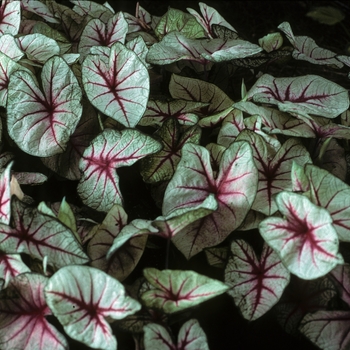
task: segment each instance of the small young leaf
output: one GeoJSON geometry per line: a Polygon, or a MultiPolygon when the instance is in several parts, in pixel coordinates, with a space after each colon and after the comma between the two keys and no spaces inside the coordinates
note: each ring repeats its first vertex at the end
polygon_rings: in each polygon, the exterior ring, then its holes
{"type": "Polygon", "coordinates": [[[141,305],[135,300],[125,295],[124,287],[120,282],[101,271],[92,267],[71,265],[60,269],[49,280],[45,288],[45,295],[46,301],[53,313],[58,319],[69,336],[91,347],[106,350],[115,350],[117,346],[117,342],[109,324],[105,319],[107,316],[118,320],[136,312],[141,308],[141,305]]]}
{"type": "Polygon", "coordinates": [[[345,15],[337,8],[330,6],[317,6],[307,13],[306,16],[310,17],[320,23],[330,25],[334,25],[344,20],[345,19],[345,15]]]}
{"type": "Polygon", "coordinates": [[[144,276],[151,285],[151,289],[142,294],[141,297],[146,306],[150,308],[154,308],[162,310],[166,313],[174,313],[199,304],[209,299],[219,295],[227,291],[229,287],[225,284],[219,281],[211,279],[203,275],[198,274],[193,271],[167,270],[160,271],[154,268],[146,268],[144,271],[144,276]]]}

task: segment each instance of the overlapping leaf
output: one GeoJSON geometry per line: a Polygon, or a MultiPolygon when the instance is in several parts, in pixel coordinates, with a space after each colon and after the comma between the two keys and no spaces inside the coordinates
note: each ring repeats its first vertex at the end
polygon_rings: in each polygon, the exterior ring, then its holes
{"type": "Polygon", "coordinates": [[[188,350],[209,350],[206,336],[204,332],[200,326],[197,320],[191,319],[182,325],[179,331],[177,342],[177,345],[174,345],[172,338],[164,327],[158,324],[154,323],[149,324],[144,327],[144,340],[145,350],[152,350],[156,349],[161,350],[171,350],[175,349],[188,350]]]}
{"type": "Polygon", "coordinates": [[[310,164],[305,166],[305,175],[307,176],[309,183],[308,182],[309,197],[314,204],[324,208],[329,212],[332,218],[334,227],[338,235],[340,240],[350,242],[350,217],[349,219],[350,211],[350,187],[342,181],[327,171],[310,164]]]}
{"type": "Polygon", "coordinates": [[[225,40],[217,38],[209,40],[207,39],[190,39],[178,32],[171,32],[164,37],[161,42],[154,44],[149,50],[147,57],[147,61],[150,63],[160,65],[170,64],[182,60],[187,60],[199,63],[205,65],[209,62],[220,62],[229,61],[235,59],[244,58],[255,54],[263,50],[261,47],[244,40],[225,40]]]}
{"type": "Polygon", "coordinates": [[[210,194],[214,194],[219,206],[215,212],[187,226],[173,238],[173,242],[184,255],[188,258],[198,253],[204,248],[216,245],[223,241],[228,235],[242,223],[254,200],[257,186],[257,170],[254,163],[250,146],[245,142],[234,142],[223,154],[221,159],[218,173],[215,177],[210,161],[209,151],[201,146],[188,143],[183,146],[181,160],[174,175],[165,192],[163,204],[163,215],[168,215],[177,210],[190,208],[203,202],[210,194]]]}
{"type": "Polygon", "coordinates": [[[160,143],[148,136],[141,133],[135,129],[126,129],[121,132],[110,129],[106,129],[92,141],[90,146],[85,150],[79,166],[83,174],[77,189],[80,196],[85,204],[99,211],[107,211],[115,204],[122,204],[122,197],[119,187],[119,179],[115,169],[124,166],[129,166],[145,156],[159,151],[161,147],[160,143]]]}
{"type": "Polygon", "coordinates": [[[44,317],[52,314],[46,303],[44,296],[44,288],[48,280],[48,278],[38,274],[26,273],[18,276],[11,280],[10,285],[6,291],[10,297],[0,299],[0,343],[1,349],[8,350],[18,349],[29,350],[35,349],[40,350],[52,349],[53,350],[64,350],[68,348],[67,340],[51,325],[47,321],[44,317]]]}
{"type": "Polygon", "coordinates": [[[110,6],[109,7],[107,2],[103,5],[93,1],[81,0],[71,0],[69,1],[75,5],[73,9],[73,10],[81,16],[90,16],[90,17],[99,19],[105,23],[112,17],[114,13],[112,8],[110,6]]]}
{"type": "Polygon", "coordinates": [[[117,342],[108,323],[105,318],[109,317],[113,319],[121,319],[138,311],[142,307],[137,301],[125,295],[124,287],[120,282],[97,269],[85,266],[75,266],[73,265],[62,268],[51,277],[45,288],[45,296],[47,303],[54,314],[63,326],[67,334],[71,337],[91,347],[107,350],[115,350],[117,347],[117,342]]]}
{"type": "Polygon", "coordinates": [[[8,225],[10,221],[11,211],[11,199],[12,193],[10,184],[11,178],[11,172],[12,162],[7,165],[7,166],[0,175],[0,223],[8,225]]]}
{"type": "Polygon", "coordinates": [[[63,152],[70,137],[78,123],[82,112],[82,107],[80,102],[82,95],[77,79],[67,64],[62,58],[55,56],[48,60],[43,67],[41,76],[43,92],[38,88],[38,83],[33,75],[26,71],[17,71],[11,75],[8,91],[8,98],[7,109],[8,117],[7,121],[9,134],[19,147],[24,151],[32,155],[46,157],[63,152]]]}
{"type": "Polygon", "coordinates": [[[34,0],[21,0],[21,3],[23,10],[31,12],[41,17],[50,23],[59,23],[59,22],[54,16],[54,15],[47,6],[46,4],[40,1],[34,0]]]}
{"type": "Polygon", "coordinates": [[[82,65],[82,79],[86,93],[91,103],[99,110],[127,127],[134,127],[140,120],[146,108],[149,92],[149,77],[147,69],[138,57],[134,52],[126,48],[123,44],[116,42],[111,46],[108,60],[99,55],[89,54],[85,59],[82,65]]]}
{"type": "Polygon", "coordinates": [[[23,262],[21,258],[20,254],[10,254],[0,253],[0,278],[4,279],[4,288],[6,288],[11,280],[16,276],[22,273],[29,272],[30,272],[30,269],[23,262]]]}
{"type": "Polygon", "coordinates": [[[106,24],[99,19],[94,19],[90,20],[83,30],[79,44],[79,49],[80,57],[81,62],[89,53],[91,46],[104,46],[111,47],[114,43],[118,41],[124,44],[125,38],[128,31],[128,25],[126,21],[122,12],[119,12],[110,18],[106,24]]]}
{"type": "Polygon", "coordinates": [[[174,313],[199,304],[209,299],[219,295],[227,291],[229,287],[222,282],[208,278],[193,271],[169,270],[160,271],[154,268],[146,268],[144,271],[144,276],[151,285],[151,289],[141,295],[142,300],[148,308],[153,308],[160,309],[167,313],[174,313]]]}
{"type": "Polygon", "coordinates": [[[292,54],[293,58],[301,60],[305,60],[312,63],[322,65],[334,65],[341,69],[344,66],[340,61],[336,59],[336,53],[326,49],[319,47],[312,38],[305,36],[294,36],[290,24],[287,22],[283,22],[277,27],[284,32],[288,39],[294,47],[294,50],[292,54]]]}
{"type": "Polygon", "coordinates": [[[311,158],[304,146],[295,139],[291,138],[286,141],[279,149],[276,153],[264,139],[256,133],[247,130],[242,132],[237,138],[237,140],[244,140],[250,142],[253,152],[254,161],[259,172],[259,177],[257,194],[251,209],[259,211],[266,215],[271,215],[277,211],[277,206],[275,200],[276,194],[284,190],[292,190],[292,185],[290,173],[294,162],[302,166],[307,163],[312,163],[311,158]]]}
{"type": "Polygon", "coordinates": [[[258,260],[251,246],[242,240],[236,240],[231,245],[231,251],[233,255],[229,260],[225,270],[225,283],[231,287],[227,294],[232,296],[236,304],[244,317],[249,320],[254,320],[260,317],[273,307],[273,305],[277,303],[289,281],[290,273],[283,265],[277,254],[269,247],[265,243],[260,259],[258,260]]]}
{"type": "Polygon", "coordinates": [[[334,118],[349,108],[349,97],[347,91],[342,87],[335,83],[316,75],[309,75],[297,77],[285,78],[275,78],[268,74],[263,74],[249,91],[246,96],[247,100],[253,99],[254,102],[273,104],[277,105],[280,110],[302,115],[306,116],[309,114],[321,116],[328,118],[334,118]]]}
{"type": "Polygon", "coordinates": [[[216,37],[212,30],[212,25],[219,25],[223,26],[232,31],[237,32],[218,12],[218,11],[202,2],[198,3],[202,16],[194,10],[190,8],[187,8],[187,11],[196,18],[196,19],[202,26],[206,32],[207,36],[211,38],[216,37]]]}
{"type": "Polygon", "coordinates": [[[180,129],[176,119],[172,118],[167,120],[163,123],[162,127],[158,129],[154,136],[160,140],[163,146],[161,150],[153,155],[143,159],[141,163],[142,168],[141,173],[145,182],[152,183],[163,181],[170,180],[174,173],[181,156],[180,152],[185,143],[189,142],[198,144],[201,136],[201,129],[195,126],[187,129],[181,136],[179,128],[180,129]]]}
{"type": "Polygon", "coordinates": [[[333,269],[338,264],[343,263],[343,257],[338,253],[339,247],[339,243],[337,234],[332,224],[332,219],[330,215],[326,210],[315,205],[306,197],[300,194],[285,192],[280,192],[276,198],[278,209],[285,218],[270,217],[262,221],[259,228],[261,234],[270,247],[274,249],[280,257],[286,267],[294,274],[303,279],[314,279],[323,276],[333,269]]]}
{"type": "Polygon", "coordinates": [[[4,224],[0,224],[0,249],[6,253],[25,253],[41,260],[47,255],[48,263],[58,266],[62,266],[72,264],[83,264],[89,261],[87,257],[71,231],[54,217],[43,214],[36,209],[27,207],[14,197],[12,201],[12,211],[14,226],[12,227],[4,224]]]}

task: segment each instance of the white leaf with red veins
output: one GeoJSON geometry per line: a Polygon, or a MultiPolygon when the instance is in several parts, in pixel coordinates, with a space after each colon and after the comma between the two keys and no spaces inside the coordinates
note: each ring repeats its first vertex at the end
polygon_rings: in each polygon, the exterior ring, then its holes
{"type": "Polygon", "coordinates": [[[165,270],[161,271],[154,268],[145,268],[143,274],[152,287],[141,295],[141,299],[147,307],[161,310],[168,314],[174,313],[199,304],[223,293],[227,291],[229,287],[222,282],[197,273],[193,271],[171,270],[165,270]]]}
{"type": "Polygon", "coordinates": [[[106,24],[99,19],[94,19],[90,20],[83,30],[79,44],[78,52],[80,53],[80,63],[88,55],[92,46],[104,46],[111,47],[114,43],[118,41],[124,44],[126,35],[128,31],[128,25],[126,21],[122,12],[119,12],[110,18],[106,24]]]}
{"type": "Polygon", "coordinates": [[[350,265],[339,265],[331,271],[330,276],[331,278],[335,283],[339,292],[339,295],[343,301],[345,301],[350,307],[350,265]]]}
{"type": "Polygon", "coordinates": [[[13,279],[8,287],[4,292],[9,295],[0,301],[0,347],[4,350],[12,350],[16,349],[27,350],[68,350],[68,344],[64,336],[57,331],[50,323],[48,323],[45,317],[52,314],[46,303],[44,296],[44,288],[48,280],[48,278],[38,274],[26,273],[18,276],[13,279]]]}
{"type": "Polygon", "coordinates": [[[93,18],[97,18],[101,20],[105,23],[108,21],[110,17],[112,17],[114,13],[111,7],[106,5],[108,5],[107,1],[104,5],[94,2],[95,1],[79,0],[70,0],[70,2],[74,4],[73,10],[81,16],[84,17],[89,16],[93,18]]]}
{"type": "Polygon", "coordinates": [[[294,138],[289,139],[275,152],[265,140],[255,132],[245,130],[240,133],[236,140],[240,140],[248,141],[252,147],[255,164],[259,172],[258,190],[253,204],[252,209],[260,212],[266,215],[271,215],[277,211],[277,207],[275,199],[276,194],[284,190],[292,190],[291,171],[293,162],[301,166],[312,162],[310,155],[304,146],[294,138]]]}
{"type": "Polygon", "coordinates": [[[278,209],[285,218],[270,217],[262,221],[259,226],[260,233],[269,246],[273,248],[277,253],[286,267],[294,274],[303,279],[314,279],[325,275],[329,272],[338,264],[343,264],[343,257],[338,253],[339,247],[338,237],[335,229],[332,223],[332,219],[328,211],[315,205],[306,197],[300,194],[285,192],[280,192],[276,198],[278,209]]]}
{"type": "Polygon", "coordinates": [[[124,287],[120,282],[101,271],[92,267],[71,265],[60,269],[51,277],[45,288],[45,295],[47,303],[55,316],[63,326],[65,331],[70,337],[83,343],[91,347],[106,350],[115,350],[117,347],[117,342],[115,337],[109,324],[105,319],[107,317],[117,320],[121,319],[136,312],[141,309],[140,303],[126,295],[124,287]]]}
{"type": "Polygon", "coordinates": [[[143,134],[135,129],[126,129],[120,132],[116,130],[109,129],[105,129],[101,134],[97,136],[85,150],[79,166],[83,174],[77,189],[80,196],[84,203],[94,209],[101,211],[109,211],[114,204],[122,204],[122,197],[119,187],[119,178],[117,174],[116,169],[123,166],[129,166],[145,156],[159,151],[161,147],[160,143],[148,136],[143,134]]]}
{"type": "Polygon", "coordinates": [[[277,303],[289,281],[290,277],[290,273],[283,265],[277,254],[269,247],[265,243],[260,259],[258,260],[251,246],[242,240],[235,240],[231,245],[231,251],[233,255],[229,260],[225,272],[225,283],[231,287],[227,294],[232,296],[236,304],[239,308],[244,318],[250,320],[254,320],[260,317],[268,311],[277,303]]]}
{"type": "Polygon", "coordinates": [[[30,272],[30,269],[23,262],[21,258],[20,254],[10,254],[0,253],[0,278],[4,278],[4,287],[5,289],[8,285],[11,279],[12,279],[16,276],[22,273],[29,272],[30,272]]]}
{"type": "Polygon", "coordinates": [[[350,242],[350,187],[345,183],[327,171],[310,164],[305,166],[305,174],[308,179],[308,195],[310,199],[314,204],[324,208],[330,213],[333,221],[333,225],[336,230],[340,240],[350,242]]]}
{"type": "Polygon", "coordinates": [[[53,56],[60,54],[60,48],[56,41],[42,34],[37,33],[35,34],[29,34],[18,38],[17,41],[19,48],[26,54],[27,58],[34,62],[38,62],[44,64],[47,60],[53,56]]]}
{"type": "Polygon", "coordinates": [[[316,312],[308,314],[304,317],[299,328],[300,332],[304,334],[309,340],[321,349],[334,350],[348,350],[350,347],[350,311],[316,311],[316,312]]]}
{"type": "Polygon", "coordinates": [[[251,147],[247,142],[242,141],[232,143],[225,151],[222,156],[217,177],[215,176],[211,165],[209,151],[201,146],[189,143],[185,144],[182,150],[182,156],[175,173],[165,192],[163,204],[163,215],[167,216],[179,209],[191,208],[203,202],[210,194],[214,194],[218,204],[218,209],[211,214],[202,218],[187,226],[173,238],[173,242],[182,253],[188,258],[198,253],[205,248],[219,244],[234,230],[242,223],[254,200],[257,187],[258,174],[252,156],[251,147]]]}
{"type": "Polygon", "coordinates": [[[200,326],[197,320],[191,319],[183,324],[179,332],[177,341],[177,345],[174,345],[172,338],[164,327],[158,324],[154,323],[147,324],[144,328],[144,342],[145,350],[172,350],[176,349],[187,350],[209,350],[207,342],[207,338],[203,330],[200,326]]]}
{"type": "Polygon", "coordinates": [[[49,265],[53,264],[57,266],[63,266],[71,264],[83,264],[88,262],[88,258],[75,238],[73,233],[65,226],[54,217],[40,213],[38,210],[27,207],[14,197],[12,200],[12,205],[13,227],[4,224],[0,224],[0,249],[6,253],[12,254],[15,253],[25,253],[41,260],[47,255],[49,265]]]}
{"type": "Polygon", "coordinates": [[[147,55],[147,62],[152,64],[163,65],[170,64],[182,60],[186,60],[198,63],[204,66],[208,65],[209,62],[222,62],[251,56],[262,51],[262,47],[243,40],[225,40],[217,38],[209,40],[207,39],[190,39],[177,31],[166,34],[161,41],[151,46],[147,55]]]}
{"type": "Polygon", "coordinates": [[[0,223],[8,225],[10,221],[11,213],[11,194],[12,196],[10,184],[11,178],[11,169],[13,162],[12,162],[7,165],[7,166],[5,170],[0,174],[0,223]]]}
{"type": "Polygon", "coordinates": [[[201,11],[202,16],[196,11],[190,8],[187,8],[187,11],[195,17],[196,19],[202,26],[205,30],[208,36],[208,37],[212,38],[216,36],[214,34],[212,31],[212,26],[213,24],[217,24],[225,27],[235,32],[237,31],[218,13],[218,11],[202,2],[199,2],[199,6],[201,11]]]}
{"type": "Polygon", "coordinates": [[[294,36],[290,24],[287,22],[282,22],[278,27],[286,36],[294,48],[292,55],[294,59],[300,60],[304,60],[310,62],[314,64],[323,65],[332,65],[342,69],[343,64],[336,59],[337,54],[329,50],[319,47],[313,39],[309,37],[305,36],[294,36]]]}
{"type": "MultiPolygon", "coordinates": [[[[17,44],[17,39],[15,39],[13,35],[7,34],[5,34],[0,37],[0,51],[3,55],[4,54],[16,62],[20,60],[24,55],[24,53],[19,48],[17,44]]],[[[2,75],[5,71],[3,70],[2,75]]],[[[3,59],[0,60],[3,61],[3,59]]]]}
{"type": "Polygon", "coordinates": [[[275,78],[268,74],[263,74],[257,81],[249,91],[246,96],[247,101],[253,99],[254,102],[272,104],[277,105],[280,110],[303,116],[310,114],[330,118],[334,118],[349,108],[349,98],[347,90],[339,85],[332,82],[319,76],[311,75],[287,78],[275,78]]]}
{"type": "Polygon", "coordinates": [[[17,1],[3,0],[0,9],[0,35],[6,34],[10,34],[14,36],[18,34],[19,29],[21,20],[21,1],[17,1]]]}
{"type": "Polygon", "coordinates": [[[85,59],[82,65],[82,80],[88,98],[95,107],[108,116],[128,127],[134,127],[140,120],[146,108],[149,95],[150,85],[148,70],[138,57],[133,51],[128,49],[120,42],[116,42],[111,46],[110,51],[109,60],[99,55],[89,54],[85,59]]]}
{"type": "Polygon", "coordinates": [[[12,59],[2,52],[0,50],[0,66],[1,70],[0,79],[0,106],[5,107],[6,107],[8,94],[8,90],[9,78],[11,74],[20,69],[24,69],[24,67],[18,64],[12,59]]]}
{"type": "Polygon", "coordinates": [[[67,64],[62,58],[55,56],[48,60],[43,67],[41,77],[43,92],[38,88],[38,83],[33,75],[25,71],[17,71],[11,75],[8,91],[8,102],[7,107],[8,117],[7,121],[9,134],[16,143],[23,151],[32,155],[44,157],[50,156],[63,152],[70,137],[74,131],[79,121],[82,111],[82,107],[80,102],[82,94],[79,84],[75,76],[67,64]]]}
{"type": "Polygon", "coordinates": [[[31,12],[41,17],[46,21],[50,23],[59,23],[59,21],[55,18],[53,14],[49,9],[43,2],[34,0],[21,0],[21,5],[24,10],[27,11],[31,12]]]}

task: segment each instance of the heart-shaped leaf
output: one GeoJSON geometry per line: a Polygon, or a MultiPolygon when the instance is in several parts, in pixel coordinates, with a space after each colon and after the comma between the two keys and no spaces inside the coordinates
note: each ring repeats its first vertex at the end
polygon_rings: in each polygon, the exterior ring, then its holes
{"type": "Polygon", "coordinates": [[[136,312],[141,308],[141,305],[135,300],[125,295],[125,291],[123,285],[115,279],[101,271],[92,267],[71,265],[60,269],[51,277],[45,288],[45,296],[47,303],[54,314],[63,326],[67,334],[71,337],[91,347],[106,350],[115,350],[117,347],[117,342],[109,324],[105,319],[107,316],[118,320],[136,312]]]}
{"type": "Polygon", "coordinates": [[[55,217],[43,214],[36,209],[33,209],[24,205],[14,197],[12,203],[13,227],[4,224],[0,224],[0,249],[7,253],[25,253],[41,260],[46,256],[48,257],[48,263],[60,266],[71,264],[85,264],[88,260],[86,255],[70,230],[58,221],[55,217]]]}
{"type": "Polygon", "coordinates": [[[94,1],[80,0],[71,0],[69,1],[75,5],[73,9],[76,13],[83,17],[88,16],[92,17],[93,18],[97,18],[101,20],[105,23],[113,16],[114,12],[110,5],[109,7],[107,2],[106,1],[103,5],[98,3],[94,1]]]}
{"type": "Polygon", "coordinates": [[[114,204],[122,204],[122,197],[119,187],[119,179],[115,169],[124,166],[129,166],[145,156],[159,151],[161,147],[160,143],[148,136],[141,133],[135,129],[126,129],[121,132],[110,129],[106,129],[92,141],[90,146],[85,150],[79,166],[83,174],[78,186],[78,193],[85,204],[99,211],[109,211],[114,204]]]}
{"type": "Polygon", "coordinates": [[[227,291],[229,287],[220,281],[211,279],[206,276],[197,273],[193,271],[167,270],[160,271],[154,268],[146,268],[144,271],[144,276],[151,285],[151,289],[142,294],[141,297],[146,306],[150,308],[154,308],[162,310],[166,313],[174,313],[199,304],[205,301],[221,294],[227,291]]]}
{"type": "Polygon", "coordinates": [[[280,110],[295,113],[300,113],[301,115],[312,114],[329,118],[334,118],[349,108],[349,99],[348,92],[341,86],[319,76],[313,75],[309,75],[297,77],[285,78],[275,78],[268,74],[263,74],[249,91],[246,97],[247,100],[253,99],[254,102],[276,104],[280,110]]]}
{"type": "Polygon", "coordinates": [[[114,43],[118,41],[124,44],[125,38],[128,31],[128,25],[126,21],[122,12],[119,12],[110,18],[106,24],[99,19],[91,19],[85,27],[80,39],[79,46],[80,59],[82,63],[84,58],[88,55],[92,46],[104,46],[111,47],[114,43]]]}
{"type": "Polygon", "coordinates": [[[7,34],[12,34],[13,36],[17,35],[19,30],[21,19],[21,1],[17,1],[3,0],[0,9],[0,35],[7,34]]]}
{"type": "Polygon", "coordinates": [[[306,197],[300,194],[285,192],[280,192],[276,198],[278,209],[285,218],[270,217],[264,220],[260,223],[259,228],[261,234],[270,247],[274,249],[280,257],[285,266],[293,273],[299,277],[305,279],[314,279],[323,276],[333,269],[338,264],[343,263],[343,257],[338,253],[339,245],[338,236],[332,224],[332,219],[330,215],[326,210],[315,205],[306,197]]]}
{"type": "Polygon", "coordinates": [[[48,278],[38,274],[26,273],[17,276],[11,281],[9,287],[4,291],[10,296],[0,299],[0,343],[1,349],[8,350],[18,349],[29,350],[35,349],[40,350],[52,349],[53,350],[64,350],[68,348],[67,340],[51,325],[46,321],[45,316],[51,315],[51,311],[47,305],[44,296],[44,288],[48,280],[48,278]]]}
{"type": "Polygon", "coordinates": [[[218,174],[214,176],[213,170],[211,165],[209,151],[203,147],[189,143],[184,145],[180,162],[173,177],[169,183],[164,196],[163,207],[163,215],[168,215],[177,210],[190,208],[203,202],[209,195],[213,194],[219,205],[217,210],[211,214],[187,226],[173,238],[173,242],[182,253],[188,258],[198,253],[204,248],[216,245],[223,241],[230,233],[240,225],[248,212],[255,197],[257,182],[257,170],[253,162],[251,149],[248,143],[242,141],[233,143],[223,154],[220,162],[218,174]]]}
{"type": "Polygon", "coordinates": [[[85,90],[89,100],[99,110],[127,127],[134,127],[140,120],[146,108],[149,94],[149,77],[147,69],[138,57],[134,52],[126,48],[122,43],[115,42],[110,49],[110,54],[108,60],[99,55],[89,54],[85,59],[82,65],[82,78],[85,90]]]}
{"type": "Polygon", "coordinates": [[[43,94],[39,89],[38,84],[34,76],[25,71],[17,71],[11,75],[8,91],[8,100],[7,109],[8,117],[7,121],[9,134],[12,138],[22,150],[32,155],[45,157],[63,152],[70,137],[78,123],[82,112],[82,107],[80,102],[82,95],[77,79],[67,64],[62,58],[55,56],[48,60],[43,67],[41,75],[43,94]]]}
{"type": "Polygon", "coordinates": [[[158,324],[154,323],[149,324],[144,327],[144,342],[145,350],[172,350],[176,349],[187,350],[209,350],[206,336],[204,332],[200,326],[197,320],[191,319],[182,325],[179,331],[177,342],[177,346],[173,344],[172,338],[164,327],[158,324]]]}
{"type": "Polygon", "coordinates": [[[269,247],[265,244],[259,260],[257,258],[251,246],[242,240],[235,240],[231,245],[231,251],[233,255],[229,260],[225,270],[225,283],[231,287],[227,294],[232,296],[236,304],[244,317],[249,320],[254,320],[260,317],[273,307],[273,305],[277,303],[289,281],[290,273],[283,265],[277,254],[269,247]]]}

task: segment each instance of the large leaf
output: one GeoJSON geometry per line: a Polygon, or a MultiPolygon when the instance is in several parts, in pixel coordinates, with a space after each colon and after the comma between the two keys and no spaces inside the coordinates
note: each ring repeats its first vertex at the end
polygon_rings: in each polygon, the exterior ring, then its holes
{"type": "Polygon", "coordinates": [[[26,11],[32,12],[33,13],[41,17],[46,21],[50,23],[59,23],[59,21],[55,18],[53,14],[47,6],[43,2],[35,0],[22,0],[21,2],[22,8],[26,11]]]}
{"type": "Polygon", "coordinates": [[[179,331],[177,342],[177,345],[174,345],[171,337],[166,329],[162,326],[158,324],[154,323],[149,324],[144,327],[144,342],[145,350],[172,350],[176,349],[187,350],[209,350],[206,336],[204,332],[200,326],[197,320],[191,319],[182,325],[179,331]]]}
{"type": "Polygon", "coordinates": [[[277,254],[269,247],[265,243],[260,259],[258,260],[251,246],[242,240],[235,240],[231,245],[232,256],[229,260],[225,270],[225,283],[231,287],[227,294],[232,296],[236,304],[244,317],[249,320],[254,320],[260,317],[273,307],[273,305],[277,303],[289,281],[290,273],[283,265],[277,254]]]}
{"type": "Polygon", "coordinates": [[[147,55],[147,62],[154,64],[163,65],[170,64],[182,60],[187,60],[206,65],[210,62],[223,62],[250,56],[262,51],[262,47],[243,40],[225,40],[217,38],[209,40],[207,39],[190,39],[178,32],[171,32],[164,37],[162,41],[151,46],[147,55]]]}
{"type": "Polygon", "coordinates": [[[82,79],[86,93],[91,103],[100,111],[126,126],[133,127],[139,122],[146,108],[149,92],[149,77],[147,69],[138,57],[133,51],[128,49],[119,42],[115,42],[111,48],[108,60],[100,55],[89,54],[85,59],[82,65],[82,79]]]}
{"type": "Polygon", "coordinates": [[[259,228],[261,234],[265,240],[277,253],[286,267],[294,274],[303,279],[314,279],[323,276],[333,269],[338,264],[343,263],[343,257],[338,253],[339,245],[338,236],[332,224],[332,219],[330,215],[326,210],[315,205],[306,197],[300,194],[285,192],[280,192],[276,198],[278,209],[285,218],[270,217],[261,222],[259,228]]]}
{"type": "Polygon", "coordinates": [[[105,319],[107,317],[114,319],[121,319],[138,311],[142,307],[137,301],[125,295],[125,291],[123,285],[115,279],[95,268],[84,266],[75,266],[73,265],[62,268],[51,277],[45,288],[45,296],[47,303],[54,314],[63,326],[67,334],[71,337],[93,348],[108,350],[115,350],[117,346],[117,342],[109,324],[105,319]]]}
{"type": "Polygon", "coordinates": [[[115,169],[124,166],[129,166],[147,155],[157,152],[161,147],[160,143],[148,136],[141,133],[135,129],[126,129],[121,132],[110,129],[105,129],[101,134],[97,136],[85,150],[79,166],[83,174],[77,189],[80,196],[85,204],[99,211],[107,211],[115,204],[122,204],[122,197],[119,187],[119,179],[115,169]]]}
{"type": "Polygon", "coordinates": [[[48,280],[48,278],[38,274],[26,273],[18,276],[13,279],[5,292],[10,297],[0,298],[0,345],[2,350],[12,350],[16,349],[27,350],[45,350],[49,349],[56,350],[63,350],[68,349],[68,344],[66,339],[51,325],[46,321],[45,316],[51,315],[51,311],[47,305],[44,296],[44,288],[48,280]]]}
{"type": "Polygon", "coordinates": [[[106,24],[99,19],[91,19],[85,27],[80,39],[79,46],[80,59],[82,63],[82,61],[86,56],[89,52],[92,46],[106,46],[111,47],[115,42],[119,41],[124,44],[125,38],[128,31],[128,26],[122,12],[119,12],[110,18],[106,24]]]}
{"type": "Polygon", "coordinates": [[[70,137],[78,123],[82,112],[82,107],[80,102],[82,95],[77,79],[67,64],[62,58],[55,56],[48,60],[43,67],[41,77],[43,92],[39,89],[37,80],[29,72],[23,71],[17,71],[11,75],[8,91],[7,118],[9,135],[22,150],[32,155],[45,157],[63,152],[70,137]]]}
{"type": "Polygon", "coordinates": [[[283,31],[286,36],[293,46],[294,50],[292,54],[293,58],[310,62],[315,64],[324,65],[334,65],[340,68],[344,67],[342,63],[335,58],[337,54],[329,50],[319,47],[312,38],[305,36],[294,36],[290,24],[287,22],[283,22],[277,27],[283,31]]]}
{"type": "Polygon", "coordinates": [[[25,253],[41,260],[46,256],[49,264],[53,264],[57,266],[62,266],[72,264],[84,264],[89,260],[76,240],[73,233],[65,226],[58,221],[55,217],[43,214],[39,211],[26,206],[14,197],[12,203],[13,227],[4,224],[0,224],[0,249],[7,253],[25,253]]]}
{"type": "Polygon", "coordinates": [[[180,162],[173,177],[169,183],[164,196],[163,207],[163,215],[168,215],[177,210],[191,208],[203,202],[209,195],[213,194],[219,205],[217,210],[211,214],[187,226],[173,238],[173,242],[187,258],[196,254],[204,248],[216,245],[223,241],[230,233],[240,225],[248,212],[254,200],[257,186],[257,170],[253,162],[251,149],[248,143],[243,141],[233,143],[222,155],[217,176],[215,176],[210,162],[210,156],[207,149],[190,143],[184,145],[180,162]]]}
{"type": "Polygon", "coordinates": [[[146,268],[144,271],[144,276],[151,285],[151,289],[145,292],[140,296],[147,307],[159,309],[169,314],[183,310],[187,308],[192,307],[221,294],[227,291],[229,287],[222,282],[208,278],[207,276],[201,275],[193,271],[169,270],[160,271],[154,268],[146,268]]]}
{"type": "Polygon", "coordinates": [[[285,78],[275,78],[268,74],[263,74],[249,91],[246,96],[247,100],[253,99],[254,102],[276,104],[280,110],[303,115],[311,114],[321,116],[328,118],[334,118],[349,108],[349,99],[348,92],[341,86],[319,76],[313,75],[309,75],[297,77],[285,78]]]}
{"type": "Polygon", "coordinates": [[[7,34],[12,34],[13,36],[17,35],[19,30],[21,18],[21,2],[17,1],[3,0],[0,9],[0,35],[7,34]]]}
{"type": "Polygon", "coordinates": [[[104,22],[105,23],[112,17],[114,12],[113,11],[110,6],[104,6],[108,4],[107,2],[103,5],[93,1],[81,0],[71,0],[69,1],[75,5],[73,9],[73,10],[81,16],[86,17],[84,16],[89,16],[93,18],[97,18],[104,22]]]}

